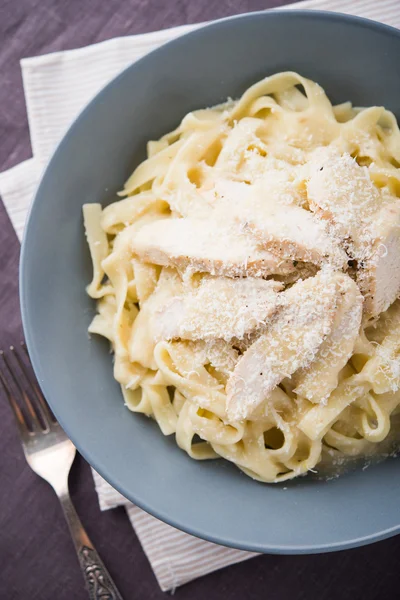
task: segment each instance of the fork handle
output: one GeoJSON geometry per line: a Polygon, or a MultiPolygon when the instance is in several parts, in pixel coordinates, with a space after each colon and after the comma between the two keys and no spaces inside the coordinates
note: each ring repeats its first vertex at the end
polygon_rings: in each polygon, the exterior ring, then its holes
{"type": "Polygon", "coordinates": [[[85,531],[68,494],[64,493],[60,498],[61,505],[72,536],[89,596],[90,600],[123,600],[116,586],[85,531]]]}

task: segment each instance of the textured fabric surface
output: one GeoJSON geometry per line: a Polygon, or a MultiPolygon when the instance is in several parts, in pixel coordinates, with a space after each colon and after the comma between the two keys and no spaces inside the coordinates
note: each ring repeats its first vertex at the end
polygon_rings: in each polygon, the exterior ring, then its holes
{"type": "MultiPolygon", "coordinates": [[[[15,83],[20,69],[13,58],[87,44],[114,36],[209,19],[241,11],[257,9],[279,4],[271,2],[181,2],[167,3],[149,2],[109,2],[102,5],[74,0],[66,2],[19,2],[17,6],[0,2],[0,61],[2,76],[0,95],[0,131],[2,142],[0,152],[0,171],[29,156],[29,144],[26,134],[26,122],[21,91],[15,83]]],[[[73,549],[56,500],[47,485],[30,472],[22,456],[10,414],[4,402],[0,402],[0,563],[2,567],[0,578],[0,598],[85,598],[73,549]]],[[[273,599],[299,598],[394,598],[399,578],[396,558],[400,545],[395,538],[368,548],[315,557],[260,557],[248,563],[234,566],[192,583],[176,592],[182,598],[260,598],[266,596],[273,599]]],[[[125,598],[162,598],[163,594],[159,590],[144,555],[121,509],[100,515],[87,464],[78,460],[71,477],[72,494],[83,521],[119,586],[125,598]]],[[[0,346],[5,346],[21,335],[17,293],[17,275],[18,243],[2,207],[0,207],[0,346]]]]}

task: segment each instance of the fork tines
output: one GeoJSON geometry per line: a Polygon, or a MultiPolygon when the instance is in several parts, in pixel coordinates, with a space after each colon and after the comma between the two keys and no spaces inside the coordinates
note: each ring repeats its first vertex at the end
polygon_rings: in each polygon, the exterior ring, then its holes
{"type": "Polygon", "coordinates": [[[0,383],[3,388],[12,408],[19,426],[32,433],[39,431],[46,432],[50,430],[50,425],[56,421],[41,391],[33,372],[26,346],[22,341],[19,348],[10,345],[9,351],[0,351],[0,383]]]}

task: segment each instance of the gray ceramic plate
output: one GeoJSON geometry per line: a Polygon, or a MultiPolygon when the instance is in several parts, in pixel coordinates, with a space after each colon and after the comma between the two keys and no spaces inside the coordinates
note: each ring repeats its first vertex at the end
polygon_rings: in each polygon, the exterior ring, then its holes
{"type": "Polygon", "coordinates": [[[368,543],[397,533],[400,528],[400,461],[393,460],[325,483],[304,479],[283,485],[265,485],[254,482],[225,461],[195,462],[178,449],[172,437],[165,438],[152,420],[130,413],[124,406],[118,386],[113,380],[111,359],[106,342],[96,338],[89,340],[87,329],[95,307],[84,292],[91,273],[82,224],[81,205],[86,202],[110,203],[135,165],[144,158],[145,142],[171,130],[188,111],[217,103],[240,94],[254,81],[278,71],[292,69],[321,83],[335,103],[350,99],[357,105],[384,105],[400,116],[400,32],[370,21],[327,13],[284,11],[250,14],[217,22],[169,43],[130,67],[99,93],[69,130],[50,162],[36,196],[27,227],[21,258],[21,293],[24,328],[35,371],[56,416],[85,458],[116,488],[135,503],[166,522],[198,536],[230,546],[262,552],[291,553],[330,551],[368,543]]]}

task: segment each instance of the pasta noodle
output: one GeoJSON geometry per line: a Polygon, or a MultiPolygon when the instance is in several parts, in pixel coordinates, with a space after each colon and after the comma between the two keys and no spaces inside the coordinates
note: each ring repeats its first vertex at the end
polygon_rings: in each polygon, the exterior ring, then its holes
{"type": "Polygon", "coordinates": [[[320,86],[294,72],[271,75],[249,88],[239,100],[189,113],[175,130],[148,144],[147,157],[134,171],[119,194],[122,198],[103,209],[98,203],[83,205],[84,224],[93,266],[93,278],[86,291],[97,303],[97,311],[88,332],[108,338],[114,354],[114,378],[119,382],[127,409],[154,418],[164,435],[175,435],[177,445],[195,460],[223,458],[234,463],[249,476],[262,482],[280,482],[354,458],[379,455],[384,442],[392,439],[400,403],[400,252],[400,133],[395,116],[382,107],[358,108],[347,102],[333,106],[320,86]]]}

